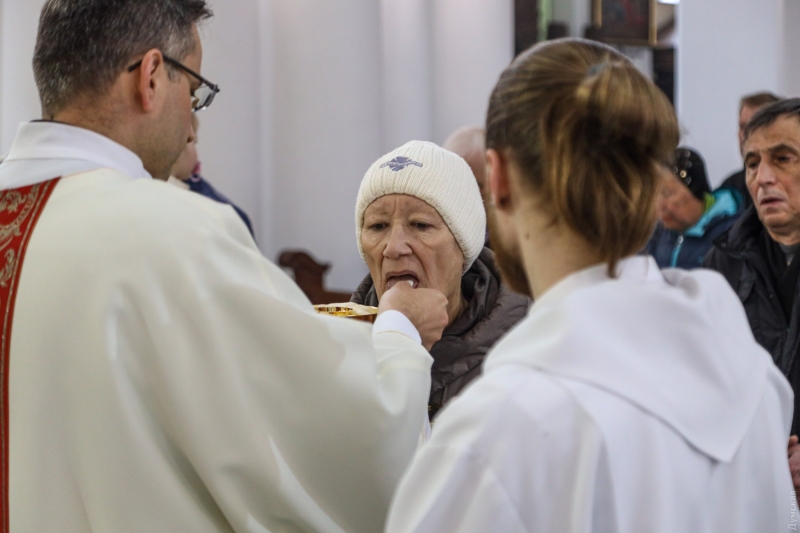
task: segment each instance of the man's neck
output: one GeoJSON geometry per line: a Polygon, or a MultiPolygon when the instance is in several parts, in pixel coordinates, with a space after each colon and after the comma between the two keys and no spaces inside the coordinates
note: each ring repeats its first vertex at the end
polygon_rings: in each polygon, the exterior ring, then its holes
{"type": "Polygon", "coordinates": [[[140,142],[146,136],[140,135],[133,117],[124,117],[122,110],[112,111],[92,111],[86,106],[76,105],[64,109],[48,120],[85,129],[103,136],[126,148],[141,158],[148,172],[155,178],[165,180],[169,178],[168,169],[164,175],[147,166],[147,160],[143,155],[143,151],[140,142]]]}
{"type": "Polygon", "coordinates": [[[796,230],[780,228],[774,229],[766,228],[769,235],[772,239],[780,245],[787,247],[791,247],[800,244],[800,229],[796,229],[796,230]]]}
{"type": "Polygon", "coordinates": [[[103,102],[93,101],[89,102],[79,98],[75,103],[68,106],[53,115],[49,120],[86,129],[106,137],[139,155],[136,143],[137,136],[135,124],[131,117],[126,117],[123,106],[115,105],[112,97],[108,95],[103,102]]]}

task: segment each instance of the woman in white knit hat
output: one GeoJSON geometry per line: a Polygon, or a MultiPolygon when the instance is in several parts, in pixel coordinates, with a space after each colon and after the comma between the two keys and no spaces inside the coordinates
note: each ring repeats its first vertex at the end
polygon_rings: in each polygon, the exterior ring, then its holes
{"type": "Polygon", "coordinates": [[[412,141],[382,157],[372,165],[363,178],[358,195],[355,214],[357,244],[370,272],[353,295],[352,302],[375,306],[384,292],[398,282],[409,282],[415,287],[436,288],[448,297],[449,323],[441,339],[429,350],[434,359],[429,410],[431,416],[468,383],[479,375],[481,364],[487,352],[503,334],[524,317],[529,305],[529,299],[511,292],[501,283],[491,250],[484,247],[485,213],[477,183],[467,163],[460,157],[430,142],[412,141]]]}

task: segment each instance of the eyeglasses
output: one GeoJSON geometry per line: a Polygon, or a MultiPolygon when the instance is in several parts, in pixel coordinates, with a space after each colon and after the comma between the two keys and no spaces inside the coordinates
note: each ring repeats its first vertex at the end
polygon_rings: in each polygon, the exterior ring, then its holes
{"type": "MultiPolygon", "coordinates": [[[[194,113],[205,109],[210,106],[218,92],[220,92],[220,87],[201,76],[178,61],[171,58],[165,55],[162,55],[165,61],[182,70],[199,80],[201,84],[198,88],[192,91],[192,109],[194,113]]],[[[127,68],[127,72],[132,72],[141,66],[143,60],[140,60],[127,68]]]]}

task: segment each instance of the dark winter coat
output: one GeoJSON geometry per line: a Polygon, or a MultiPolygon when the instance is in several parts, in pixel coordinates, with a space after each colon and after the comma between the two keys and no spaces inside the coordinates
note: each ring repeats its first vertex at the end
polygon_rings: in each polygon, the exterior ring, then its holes
{"type": "MultiPolygon", "coordinates": [[[[530,302],[528,298],[513,293],[501,282],[492,251],[485,247],[479,257],[462,277],[461,290],[468,306],[444,331],[441,339],[433,345],[430,352],[433,358],[431,392],[429,402],[429,413],[432,418],[440,408],[456,395],[470,382],[480,375],[482,363],[488,351],[502,336],[526,315],[530,302]]],[[[359,286],[351,298],[354,303],[377,306],[378,302],[372,277],[368,275],[359,286]]]]}
{"type": "Polygon", "coordinates": [[[204,178],[198,174],[194,174],[185,182],[190,190],[207,197],[218,202],[229,205],[233,208],[245,224],[253,237],[255,237],[250,219],[244,211],[232,202],[225,196],[219,192],[204,178]]]}
{"type": "Polygon", "coordinates": [[[800,306],[796,273],[800,264],[793,260],[794,268],[782,266],[785,271],[790,273],[792,279],[788,285],[785,278],[776,276],[776,270],[780,271],[781,252],[776,243],[772,240],[758,217],[754,207],[750,207],[728,233],[719,237],[704,261],[704,266],[719,272],[727,279],[742,303],[756,341],[770,353],[776,365],[788,379],[795,394],[795,404],[792,434],[797,434],[800,429],[800,359],[800,306]]]}

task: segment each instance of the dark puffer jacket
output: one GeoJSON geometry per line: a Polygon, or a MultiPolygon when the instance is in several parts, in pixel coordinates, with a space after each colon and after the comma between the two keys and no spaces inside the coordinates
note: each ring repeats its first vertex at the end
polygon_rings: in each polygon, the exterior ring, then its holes
{"type": "MultiPolygon", "coordinates": [[[[429,412],[431,419],[440,408],[461,391],[467,384],[480,375],[482,362],[489,349],[510,329],[526,315],[530,303],[529,299],[512,292],[500,282],[500,276],[494,261],[494,256],[491,250],[484,248],[478,258],[462,277],[461,290],[468,307],[444,331],[441,339],[433,345],[430,352],[433,358],[431,393],[429,401],[429,412]]],[[[378,301],[372,277],[368,275],[352,295],[351,301],[360,304],[378,306],[378,301]]]]}
{"type": "Polygon", "coordinates": [[[770,353],[775,363],[789,381],[795,394],[795,406],[791,434],[797,434],[800,428],[800,341],[800,283],[789,296],[793,300],[788,319],[779,295],[776,278],[767,256],[766,245],[770,245],[772,241],[758,217],[755,208],[751,206],[729,232],[716,239],[713,247],[705,258],[704,267],[718,271],[725,277],[741,300],[756,341],[770,353]]]}

